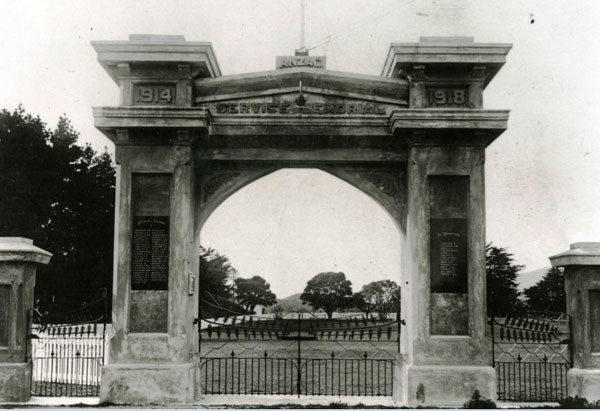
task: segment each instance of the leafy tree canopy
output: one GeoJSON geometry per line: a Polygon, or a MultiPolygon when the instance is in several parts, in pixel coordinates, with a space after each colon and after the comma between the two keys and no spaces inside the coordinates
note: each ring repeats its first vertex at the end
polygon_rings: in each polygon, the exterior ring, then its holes
{"type": "Polygon", "coordinates": [[[343,272],[325,272],[317,275],[309,280],[300,298],[304,302],[311,305],[316,309],[322,309],[327,315],[331,319],[334,311],[351,306],[352,302],[352,289],[351,282],[348,280],[343,272]]]}
{"type": "Polygon", "coordinates": [[[487,298],[488,315],[498,316],[516,312],[523,310],[524,306],[520,298],[520,294],[516,280],[518,274],[525,266],[514,264],[513,255],[507,252],[504,248],[496,247],[490,243],[486,245],[487,298]]]}
{"type": "Polygon", "coordinates": [[[199,316],[203,318],[213,318],[226,315],[239,314],[246,314],[250,312],[236,302],[234,298],[235,280],[238,276],[238,272],[231,264],[228,257],[211,248],[200,247],[200,297],[201,299],[199,307],[200,312],[199,316]]]}
{"type": "Polygon", "coordinates": [[[270,285],[266,280],[259,276],[254,276],[248,279],[244,278],[239,278],[235,279],[235,284],[236,288],[235,293],[237,302],[250,311],[254,311],[255,307],[260,304],[266,307],[277,303],[275,294],[270,290],[270,285]]]}
{"type": "Polygon", "coordinates": [[[53,257],[49,265],[38,269],[35,292],[37,298],[41,303],[54,302],[56,307],[66,310],[98,296],[98,288],[105,287],[111,289],[112,271],[114,219],[115,173],[111,155],[105,151],[99,154],[88,145],[82,146],[77,144],[79,134],[73,128],[68,118],[62,115],[54,131],[38,118],[28,113],[20,106],[12,112],[4,109],[0,111],[0,192],[3,196],[0,202],[0,236],[21,236],[33,239],[35,244],[53,253],[53,257]]]}
{"type": "Polygon", "coordinates": [[[238,272],[230,263],[227,256],[219,253],[215,249],[200,247],[200,292],[204,294],[208,293],[213,296],[232,300],[234,297],[234,279],[238,276],[238,272]]]}
{"type": "Polygon", "coordinates": [[[386,318],[391,312],[395,312],[399,309],[400,299],[400,286],[395,282],[387,279],[372,282],[363,286],[361,291],[355,294],[354,300],[359,304],[358,308],[365,312],[368,316],[369,312],[375,311],[379,314],[381,318],[386,318]]]}
{"type": "Polygon", "coordinates": [[[566,312],[566,298],[564,286],[564,272],[558,268],[550,268],[541,280],[536,283],[535,285],[524,290],[524,293],[528,309],[536,311],[566,312]]]}

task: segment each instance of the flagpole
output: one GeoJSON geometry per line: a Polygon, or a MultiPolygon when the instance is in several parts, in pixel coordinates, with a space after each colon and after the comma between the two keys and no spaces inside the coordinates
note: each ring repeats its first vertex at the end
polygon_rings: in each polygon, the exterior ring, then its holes
{"type": "Polygon", "coordinates": [[[303,50],[305,47],[305,0],[300,0],[300,50],[303,50]]]}

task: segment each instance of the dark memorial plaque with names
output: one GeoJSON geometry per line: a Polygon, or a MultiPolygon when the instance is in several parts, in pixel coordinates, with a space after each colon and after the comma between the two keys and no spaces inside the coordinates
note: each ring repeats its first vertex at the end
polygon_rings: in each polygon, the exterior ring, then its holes
{"type": "Polygon", "coordinates": [[[441,293],[468,293],[468,284],[467,233],[467,219],[453,218],[433,218],[430,220],[431,240],[431,288],[432,292],[441,293]]]}
{"type": "Polygon", "coordinates": [[[168,290],[169,242],[169,217],[159,216],[133,216],[132,258],[131,290],[168,290]]]}

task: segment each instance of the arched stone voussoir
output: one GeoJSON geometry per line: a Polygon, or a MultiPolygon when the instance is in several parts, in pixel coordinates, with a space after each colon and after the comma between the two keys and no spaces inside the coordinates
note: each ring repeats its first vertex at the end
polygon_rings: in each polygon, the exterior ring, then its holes
{"type": "Polygon", "coordinates": [[[405,172],[403,168],[397,167],[361,166],[334,166],[318,167],[322,170],[344,181],[363,192],[374,200],[387,211],[394,220],[400,230],[404,233],[406,232],[406,183],[405,172]]]}
{"type": "MultiPolygon", "coordinates": [[[[401,231],[405,233],[406,209],[406,192],[405,173],[402,168],[397,167],[330,165],[332,166],[321,166],[317,168],[351,185],[367,195],[383,208],[393,219],[401,231]]],[[[284,167],[277,165],[265,165],[241,168],[233,166],[212,166],[198,169],[197,204],[195,214],[195,238],[197,239],[204,224],[217,207],[233,194],[249,184],[284,167]]]]}

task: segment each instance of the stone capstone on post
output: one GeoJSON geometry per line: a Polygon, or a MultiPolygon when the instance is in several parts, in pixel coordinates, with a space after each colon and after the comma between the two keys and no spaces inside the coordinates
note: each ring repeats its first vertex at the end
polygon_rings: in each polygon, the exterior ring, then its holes
{"type": "Polygon", "coordinates": [[[30,262],[42,264],[48,264],[52,258],[52,254],[34,245],[31,239],[20,237],[0,237],[0,261],[25,262],[30,262]]]}
{"type": "Polygon", "coordinates": [[[588,399],[588,401],[600,401],[600,242],[579,242],[571,245],[568,251],[549,257],[553,267],[564,267],[564,277],[566,297],[566,308],[571,320],[572,338],[571,346],[573,362],[573,367],[567,375],[569,395],[588,399]]]}

